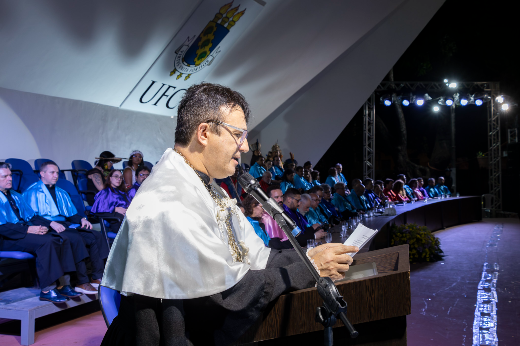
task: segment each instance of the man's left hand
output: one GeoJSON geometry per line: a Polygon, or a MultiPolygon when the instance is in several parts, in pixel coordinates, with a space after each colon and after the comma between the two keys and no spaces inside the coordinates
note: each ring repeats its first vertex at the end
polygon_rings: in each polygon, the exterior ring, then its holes
{"type": "Polygon", "coordinates": [[[86,229],[92,229],[92,224],[86,219],[82,219],[81,222],[81,228],[86,229]]]}

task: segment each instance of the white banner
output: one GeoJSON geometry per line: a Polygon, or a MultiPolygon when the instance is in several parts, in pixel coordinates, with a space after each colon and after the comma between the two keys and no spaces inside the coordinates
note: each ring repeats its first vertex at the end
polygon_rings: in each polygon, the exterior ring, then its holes
{"type": "Polygon", "coordinates": [[[149,70],[122,104],[120,108],[169,116],[176,116],[177,112],[176,108],[187,88],[194,84],[201,83],[218,61],[222,60],[239,37],[254,20],[263,8],[263,1],[251,0],[235,0],[231,2],[224,0],[205,0],[199,6],[183,27],[175,36],[149,70]]]}

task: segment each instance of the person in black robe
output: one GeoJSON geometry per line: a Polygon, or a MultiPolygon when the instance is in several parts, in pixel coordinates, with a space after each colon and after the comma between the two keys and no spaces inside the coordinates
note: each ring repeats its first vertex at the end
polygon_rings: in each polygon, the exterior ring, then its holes
{"type": "Polygon", "coordinates": [[[56,288],[56,281],[68,273],[75,272],[74,257],[68,239],[57,234],[48,232],[48,227],[40,225],[46,224],[47,220],[35,214],[32,210],[24,201],[21,195],[12,190],[12,175],[8,164],[0,162],[0,199],[6,203],[0,203],[0,251],[15,251],[28,252],[35,256],[36,271],[41,289],[40,300],[46,300],[57,303],[64,302],[70,297],[82,295],[73,291],[68,287],[56,288]]]}

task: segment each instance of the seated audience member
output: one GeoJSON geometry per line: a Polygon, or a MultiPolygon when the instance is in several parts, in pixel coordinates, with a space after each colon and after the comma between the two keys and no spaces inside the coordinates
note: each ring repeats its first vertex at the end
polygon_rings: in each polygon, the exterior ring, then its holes
{"type": "Polygon", "coordinates": [[[310,184],[311,187],[314,186],[312,182],[313,182],[312,178],[311,173],[310,171],[304,168],[303,173],[303,179],[310,184]]]}
{"type": "Polygon", "coordinates": [[[383,189],[383,194],[387,197],[388,201],[393,202],[397,201],[397,197],[395,193],[393,192],[392,188],[395,180],[388,178],[385,180],[384,191],[383,189]]]}
{"type": "Polygon", "coordinates": [[[311,183],[313,187],[321,185],[320,179],[320,175],[319,171],[313,170],[311,173],[311,177],[312,181],[311,183]]]}
{"type": "Polygon", "coordinates": [[[129,205],[130,204],[126,188],[122,181],[122,175],[120,171],[114,170],[109,175],[105,184],[105,188],[95,196],[95,202],[90,211],[100,217],[111,217],[119,219],[117,220],[107,220],[110,224],[110,230],[115,233],[117,233],[123,220],[129,205]]]}
{"type": "Polygon", "coordinates": [[[355,186],[352,193],[348,196],[347,195],[347,199],[350,203],[357,211],[364,212],[368,211],[370,208],[371,210],[370,205],[368,201],[365,197],[364,195],[365,191],[365,187],[364,185],[360,183],[355,186]]]}
{"type": "Polygon", "coordinates": [[[36,257],[36,271],[41,289],[39,299],[59,303],[67,301],[69,297],[81,296],[75,292],[67,281],[69,277],[67,273],[76,271],[75,260],[68,239],[58,234],[48,232],[48,227],[41,225],[48,224],[48,220],[36,215],[20,194],[12,189],[12,175],[9,164],[0,161],[0,251],[20,251],[30,253],[36,257]],[[55,282],[59,279],[62,286],[58,291],[55,282]]]}
{"type": "Polygon", "coordinates": [[[420,191],[424,198],[429,198],[429,196],[425,188],[424,187],[424,182],[422,177],[418,177],[420,178],[417,178],[418,186],[419,191],[420,191]]]}
{"type": "Polygon", "coordinates": [[[214,179],[224,191],[225,190],[229,197],[237,200],[237,204],[243,200],[242,196],[243,190],[241,186],[238,182],[238,178],[237,177],[243,173],[243,168],[238,164],[235,169],[235,173],[231,176],[224,179],[214,179]]]}
{"type": "Polygon", "coordinates": [[[406,183],[406,175],[402,174],[397,175],[397,179],[402,181],[403,183],[403,188],[409,200],[413,198],[413,191],[406,183]]]}
{"type": "Polygon", "coordinates": [[[427,193],[430,198],[437,198],[439,197],[441,193],[438,190],[435,185],[435,179],[433,178],[429,178],[428,181],[428,185],[426,188],[427,193]]]}
{"type": "Polygon", "coordinates": [[[102,190],[105,182],[106,177],[112,169],[114,163],[121,161],[123,159],[116,158],[114,154],[109,151],[104,151],[98,156],[100,157],[95,163],[95,167],[86,173],[87,177],[87,191],[95,192],[86,195],[87,203],[91,206],[93,205],[95,193],[96,193],[102,190]]]}
{"type": "Polygon", "coordinates": [[[376,196],[382,201],[380,202],[384,202],[388,201],[388,197],[383,193],[383,188],[384,182],[383,184],[379,184],[377,182],[374,186],[374,190],[373,191],[376,196]]]}
{"type": "Polygon", "coordinates": [[[335,192],[332,198],[332,204],[337,208],[343,219],[347,219],[358,214],[356,209],[350,203],[347,198],[346,192],[346,188],[344,183],[337,183],[335,186],[335,192]]]}
{"type": "Polygon", "coordinates": [[[363,185],[365,186],[365,191],[364,195],[370,206],[370,208],[373,208],[382,203],[382,201],[379,197],[379,196],[374,193],[374,182],[372,179],[368,178],[363,181],[363,185]]]}
{"type": "Polygon", "coordinates": [[[290,169],[294,171],[296,170],[296,165],[298,164],[296,160],[292,158],[288,159],[284,162],[284,168],[286,169],[290,169]]]}
{"type": "Polygon", "coordinates": [[[264,166],[264,162],[265,160],[263,156],[259,156],[257,160],[254,165],[250,167],[249,172],[255,179],[257,179],[261,178],[263,174],[266,170],[264,166]]]}
{"type": "Polygon", "coordinates": [[[136,181],[136,175],[137,169],[144,166],[143,156],[142,152],[138,150],[133,150],[130,155],[128,162],[128,166],[123,170],[124,182],[127,189],[130,189],[136,181]]]}
{"type": "MultiPolygon", "coordinates": [[[[352,189],[349,191],[352,193],[354,193],[354,190],[357,185],[362,184],[362,181],[359,179],[353,179],[352,182],[352,189]]],[[[349,192],[347,187],[347,189],[347,195],[349,192]]]]}
{"type": "Polygon", "coordinates": [[[275,158],[274,156],[273,166],[268,170],[272,173],[272,177],[273,181],[281,182],[284,171],[283,167],[282,169],[281,161],[280,157],[276,156],[275,158]]]}
{"type": "MultiPolygon", "coordinates": [[[[56,185],[59,178],[59,168],[53,161],[43,162],[40,168],[41,180],[28,188],[23,194],[24,200],[36,214],[47,220],[46,226],[53,232],[68,239],[73,252],[74,260],[78,282],[75,290],[82,293],[91,294],[98,293],[95,287],[100,285],[104,269],[104,261],[108,256],[109,249],[101,233],[92,229],[91,223],[83,216],[79,215],[68,193],[56,185]],[[85,261],[86,257],[90,257],[92,268],[92,280],[88,277],[85,261]]],[[[65,285],[70,285],[68,276],[65,285]]]]}
{"type": "Polygon", "coordinates": [[[271,185],[272,178],[272,174],[268,171],[265,171],[262,176],[261,180],[260,181],[260,185],[264,192],[267,192],[267,188],[271,185]]]}
{"type": "Polygon", "coordinates": [[[128,196],[130,203],[132,200],[135,196],[139,188],[146,178],[150,175],[150,171],[147,167],[143,165],[142,167],[137,168],[136,172],[135,173],[136,177],[135,182],[128,192],[128,196]]]}
{"type": "Polygon", "coordinates": [[[393,191],[396,197],[395,196],[395,201],[398,203],[405,203],[410,201],[404,189],[404,182],[400,180],[396,180],[393,185],[392,187],[392,191],[393,191]]]}
{"type": "Polygon", "coordinates": [[[328,171],[328,176],[325,183],[331,187],[332,188],[334,188],[335,185],[340,182],[340,181],[337,175],[337,171],[335,167],[331,167],[328,171]]]}
{"type": "Polygon", "coordinates": [[[272,168],[273,164],[273,161],[270,159],[268,159],[265,161],[264,168],[268,171],[272,168]]]}
{"type": "Polygon", "coordinates": [[[295,173],[292,169],[287,168],[284,172],[284,173],[282,177],[282,181],[280,185],[281,189],[284,194],[290,188],[295,188],[294,183],[293,185],[295,173]]]}
{"type": "Polygon", "coordinates": [[[323,225],[318,222],[312,223],[305,215],[309,213],[311,202],[311,196],[308,194],[303,194],[299,197],[301,197],[297,212],[304,216],[304,217],[307,221],[307,227],[311,227],[316,230],[317,229],[323,229],[323,225]]]}
{"type": "Polygon", "coordinates": [[[253,196],[249,195],[243,200],[242,204],[244,209],[244,213],[247,219],[251,224],[255,232],[263,241],[265,246],[269,245],[270,238],[264,229],[261,228],[258,219],[260,219],[264,211],[261,205],[253,196]]]}
{"type": "Polygon", "coordinates": [[[411,179],[408,183],[413,192],[413,197],[417,199],[418,200],[424,200],[425,197],[422,194],[418,187],[418,183],[417,179],[411,179]]]}
{"type": "Polygon", "coordinates": [[[315,224],[317,223],[325,226],[324,229],[328,229],[330,227],[328,219],[325,215],[323,215],[319,207],[319,204],[321,200],[317,193],[308,193],[311,199],[310,203],[310,207],[308,211],[305,215],[307,218],[310,224],[315,224]]]}
{"type": "Polygon", "coordinates": [[[330,226],[332,226],[340,223],[341,217],[333,205],[329,202],[328,203],[333,210],[334,214],[325,207],[322,203],[324,196],[324,190],[323,186],[327,186],[329,191],[328,196],[329,201],[331,196],[330,191],[330,186],[323,184],[323,185],[315,186],[310,190],[309,189],[309,193],[312,197],[312,194],[316,194],[318,198],[317,206],[315,207],[311,203],[311,207],[316,210],[320,214],[321,214],[330,226]]]}
{"type": "Polygon", "coordinates": [[[308,161],[304,163],[303,168],[309,171],[310,172],[312,172],[313,168],[313,164],[309,161],[308,161]]]}
{"type": "Polygon", "coordinates": [[[293,184],[295,188],[300,190],[303,192],[308,190],[313,187],[312,186],[308,181],[303,178],[304,172],[304,171],[303,167],[299,166],[296,169],[295,174],[293,180],[293,184]]]}
{"type": "Polygon", "coordinates": [[[331,187],[327,184],[323,184],[319,186],[323,189],[323,193],[321,201],[319,205],[324,215],[330,220],[333,218],[337,219],[341,219],[341,215],[338,210],[332,203],[332,194],[331,187]]]}
{"type": "Polygon", "coordinates": [[[310,200],[306,201],[306,203],[301,205],[300,203],[301,199],[301,193],[296,189],[292,188],[287,190],[283,198],[283,206],[284,210],[288,215],[296,224],[300,228],[301,232],[305,234],[310,237],[309,239],[313,238],[318,239],[325,237],[325,232],[319,228],[319,224],[309,225],[308,219],[297,210],[300,208],[306,212],[310,206],[310,200]]]}
{"type": "Polygon", "coordinates": [[[441,193],[439,194],[451,195],[451,192],[445,184],[445,180],[442,176],[437,179],[437,185],[434,187],[441,193]]]}
{"type": "Polygon", "coordinates": [[[347,186],[348,184],[346,179],[342,173],[342,164],[338,163],[337,163],[335,167],[337,171],[337,176],[338,182],[342,182],[347,186]]]}

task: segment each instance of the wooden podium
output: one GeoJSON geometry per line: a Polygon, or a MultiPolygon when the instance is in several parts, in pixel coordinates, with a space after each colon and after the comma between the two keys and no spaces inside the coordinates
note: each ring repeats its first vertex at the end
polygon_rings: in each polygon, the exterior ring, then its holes
{"type": "MultiPolygon", "coordinates": [[[[341,282],[337,284],[338,290],[343,296],[348,305],[347,317],[359,333],[359,337],[352,340],[342,322],[338,320],[334,328],[334,345],[406,345],[406,315],[411,313],[410,273],[408,244],[394,247],[358,254],[354,258],[353,265],[374,262],[377,268],[378,275],[360,279],[341,282]]],[[[266,310],[257,323],[244,334],[236,345],[299,345],[323,345],[323,326],[315,321],[315,309],[323,304],[315,288],[310,288],[283,295],[270,306],[266,310]]]]}

